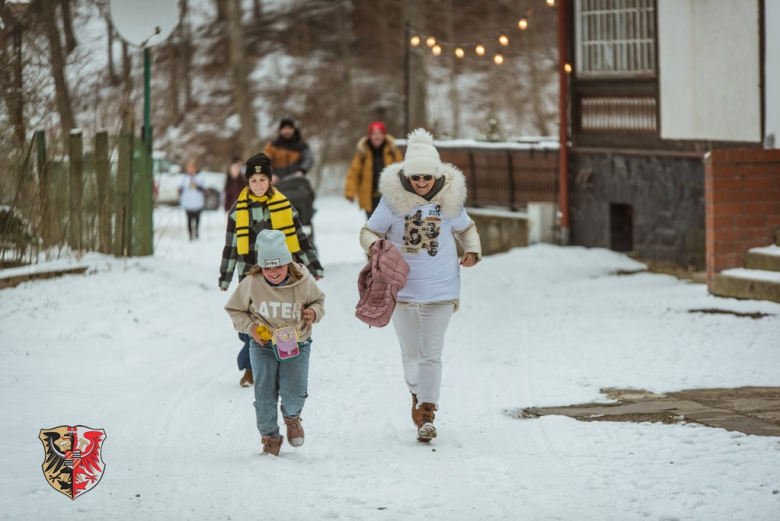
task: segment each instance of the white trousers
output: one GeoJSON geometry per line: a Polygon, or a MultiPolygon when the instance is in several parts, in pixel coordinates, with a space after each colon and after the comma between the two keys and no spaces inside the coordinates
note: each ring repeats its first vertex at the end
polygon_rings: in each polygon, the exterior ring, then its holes
{"type": "Polygon", "coordinates": [[[400,345],[404,372],[407,386],[412,393],[416,394],[419,403],[427,403],[438,404],[442,374],[442,356],[444,344],[444,335],[455,307],[452,302],[435,302],[433,303],[400,303],[396,305],[393,316],[393,322],[400,345]]]}

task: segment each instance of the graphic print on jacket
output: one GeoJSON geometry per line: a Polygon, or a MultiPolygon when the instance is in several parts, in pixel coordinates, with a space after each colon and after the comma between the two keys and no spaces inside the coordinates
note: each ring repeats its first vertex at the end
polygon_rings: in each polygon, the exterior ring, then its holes
{"type": "Polygon", "coordinates": [[[437,256],[439,244],[438,239],[441,229],[441,206],[437,204],[424,206],[417,209],[414,214],[405,216],[404,221],[404,231],[403,238],[404,244],[400,251],[405,254],[419,255],[421,251],[426,251],[429,256],[433,257],[437,256]]]}
{"type": "Polygon", "coordinates": [[[261,301],[258,303],[253,302],[252,305],[256,304],[256,312],[263,317],[275,319],[300,320],[301,314],[301,304],[299,303],[265,301],[261,301]]]}

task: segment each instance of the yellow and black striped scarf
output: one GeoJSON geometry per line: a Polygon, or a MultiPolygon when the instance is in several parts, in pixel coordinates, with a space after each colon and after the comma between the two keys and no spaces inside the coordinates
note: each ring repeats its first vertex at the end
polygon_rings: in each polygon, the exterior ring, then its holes
{"type": "Polygon", "coordinates": [[[272,197],[265,196],[257,197],[247,187],[240,193],[236,206],[236,230],[238,255],[245,255],[249,253],[249,229],[251,222],[249,208],[249,200],[267,203],[269,209],[272,228],[286,234],[286,243],[291,253],[296,253],[301,250],[297,236],[297,231],[294,226],[292,205],[284,195],[277,190],[272,197]]]}

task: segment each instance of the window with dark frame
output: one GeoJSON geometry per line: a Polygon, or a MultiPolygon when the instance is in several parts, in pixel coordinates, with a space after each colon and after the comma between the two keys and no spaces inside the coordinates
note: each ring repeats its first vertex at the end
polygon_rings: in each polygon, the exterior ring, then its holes
{"type": "Polygon", "coordinates": [[[576,74],[582,77],[654,77],[656,73],[656,35],[655,18],[656,4],[655,0],[576,0],[575,6],[576,34],[576,74]]]}

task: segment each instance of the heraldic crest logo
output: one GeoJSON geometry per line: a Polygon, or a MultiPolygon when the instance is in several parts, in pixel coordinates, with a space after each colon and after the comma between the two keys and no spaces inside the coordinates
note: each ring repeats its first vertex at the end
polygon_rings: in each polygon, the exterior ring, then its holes
{"type": "Polygon", "coordinates": [[[105,430],[78,425],[79,426],[62,426],[49,429],[40,429],[39,438],[44,445],[45,458],[42,468],[47,482],[55,489],[73,500],[96,486],[99,482],[105,469],[105,465],[102,459],[102,444],[106,437],[105,430]]]}

